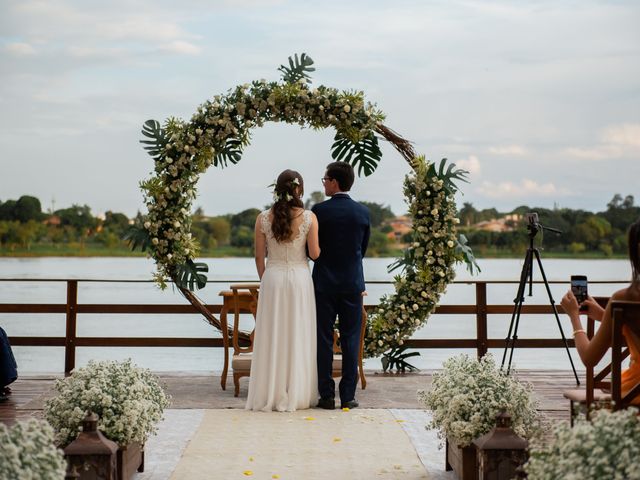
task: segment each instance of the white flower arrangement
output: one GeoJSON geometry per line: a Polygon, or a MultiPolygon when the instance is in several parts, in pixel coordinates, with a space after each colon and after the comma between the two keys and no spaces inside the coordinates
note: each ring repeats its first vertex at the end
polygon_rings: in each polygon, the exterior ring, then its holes
{"type": "Polygon", "coordinates": [[[554,427],[553,440],[549,443],[534,442],[530,449],[530,458],[524,467],[529,480],[598,480],[602,479],[615,480],[640,480],[640,422],[637,409],[630,408],[614,412],[600,410],[596,412],[591,422],[581,420],[572,428],[563,423],[554,427]]]}
{"type": "Polygon", "coordinates": [[[496,416],[504,409],[511,417],[513,430],[523,438],[530,438],[540,430],[540,421],[537,411],[537,402],[532,393],[532,386],[521,382],[497,368],[492,355],[488,354],[478,360],[464,354],[449,359],[444,362],[442,372],[434,372],[431,389],[418,391],[418,397],[427,409],[432,410],[432,420],[426,428],[437,428],[440,440],[448,437],[461,446],[467,446],[476,438],[490,431],[495,425],[496,416]]]}
{"type": "Polygon", "coordinates": [[[455,278],[454,264],[466,260],[470,265],[475,265],[470,249],[456,239],[457,222],[455,196],[457,189],[454,180],[464,181],[466,172],[454,169],[452,163],[445,172],[443,160],[438,170],[433,163],[425,160],[424,156],[418,156],[413,163],[413,172],[405,178],[404,191],[413,225],[413,241],[405,253],[405,257],[392,266],[404,266],[402,274],[395,277],[395,294],[382,296],[378,308],[369,314],[365,352],[367,357],[376,357],[391,349],[397,348],[418,329],[425,324],[429,316],[435,309],[448,284],[455,278]]]}
{"type": "Polygon", "coordinates": [[[158,378],[148,370],[137,367],[129,360],[121,362],[111,361],[90,361],[88,365],[75,371],[72,375],[62,380],[56,381],[55,389],[59,394],[45,402],[44,415],[55,430],[58,444],[67,445],[76,438],[80,431],[82,421],[89,410],[99,415],[98,429],[107,437],[121,446],[134,442],[144,444],[150,434],[155,433],[157,424],[162,418],[163,411],[170,403],[170,399],[159,384],[158,378]]]}
{"type": "Polygon", "coordinates": [[[30,419],[23,422],[18,422],[10,428],[0,422],[0,479],[43,480],[61,480],[65,478],[66,464],[63,452],[56,447],[54,441],[54,430],[47,422],[35,419],[30,419]]]}

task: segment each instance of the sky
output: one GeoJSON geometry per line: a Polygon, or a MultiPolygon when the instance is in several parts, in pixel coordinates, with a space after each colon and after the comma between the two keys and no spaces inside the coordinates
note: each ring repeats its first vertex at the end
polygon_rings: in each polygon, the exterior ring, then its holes
{"type": "MultiPolygon", "coordinates": [[[[640,197],[640,2],[634,1],[357,1],[159,0],[115,1],[0,0],[0,202],[30,194],[39,198],[45,211],[87,204],[95,216],[109,210],[130,215],[146,211],[138,182],[149,177],[154,164],[139,143],[143,121],[174,116],[189,119],[203,101],[243,83],[258,79],[279,80],[278,68],[292,54],[305,52],[315,60],[313,84],[361,91],[386,114],[385,124],[413,142],[416,151],[435,161],[446,158],[469,171],[470,184],[462,184],[458,201],[506,212],[522,205],[603,211],[615,193],[640,197]]],[[[305,179],[306,192],[320,190],[334,132],[302,130],[296,125],[271,124],[253,131],[253,138],[240,163],[222,170],[212,167],[198,180],[198,196],[193,205],[211,216],[267,206],[272,196],[267,186],[286,168],[298,170],[305,179]]],[[[388,205],[397,215],[406,210],[401,186],[410,166],[384,141],[384,157],[374,175],[356,179],[352,197],[388,205]]]]}

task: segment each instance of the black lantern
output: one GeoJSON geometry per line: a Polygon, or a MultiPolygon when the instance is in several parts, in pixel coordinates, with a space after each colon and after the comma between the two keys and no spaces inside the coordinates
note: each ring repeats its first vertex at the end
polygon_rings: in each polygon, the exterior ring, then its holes
{"type": "Polygon", "coordinates": [[[77,438],[64,449],[64,452],[69,464],[70,469],[76,467],[82,480],[115,480],[116,476],[116,453],[118,449],[118,445],[114,442],[108,439],[97,429],[98,421],[98,417],[95,413],[89,412],[82,422],[82,431],[77,438]]]}
{"type": "Polygon", "coordinates": [[[517,474],[516,470],[527,461],[528,456],[527,452],[528,442],[517,435],[511,428],[511,417],[503,411],[496,418],[496,425],[491,431],[477,439],[473,442],[476,447],[479,472],[478,480],[509,480],[514,478],[517,474]]]}

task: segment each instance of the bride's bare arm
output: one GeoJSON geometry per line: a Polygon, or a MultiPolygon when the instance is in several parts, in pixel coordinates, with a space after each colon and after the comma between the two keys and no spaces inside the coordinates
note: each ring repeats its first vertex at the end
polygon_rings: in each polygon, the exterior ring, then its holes
{"type": "Polygon", "coordinates": [[[319,241],[318,236],[318,223],[316,215],[312,211],[311,216],[311,225],[307,237],[307,244],[309,257],[313,260],[315,260],[319,257],[320,253],[319,241]]]}
{"type": "Polygon", "coordinates": [[[261,228],[261,213],[257,217],[255,225],[255,261],[258,275],[261,280],[265,269],[266,249],[266,237],[261,228]]]}

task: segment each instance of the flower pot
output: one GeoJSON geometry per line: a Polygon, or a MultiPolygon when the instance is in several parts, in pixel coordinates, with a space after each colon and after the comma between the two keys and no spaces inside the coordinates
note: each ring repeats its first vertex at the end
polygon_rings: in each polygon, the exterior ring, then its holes
{"type": "Polygon", "coordinates": [[[117,454],[117,461],[116,480],[130,480],[133,476],[135,472],[144,472],[144,447],[137,443],[132,443],[124,447],[119,447],[117,454]]]}
{"type": "Polygon", "coordinates": [[[459,480],[478,480],[478,471],[476,453],[476,447],[472,444],[465,447],[461,447],[454,441],[447,437],[446,442],[446,462],[445,467],[447,471],[453,470],[459,480]]]}

